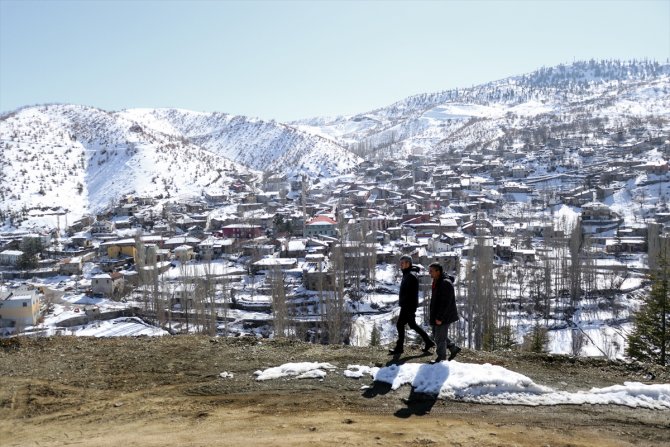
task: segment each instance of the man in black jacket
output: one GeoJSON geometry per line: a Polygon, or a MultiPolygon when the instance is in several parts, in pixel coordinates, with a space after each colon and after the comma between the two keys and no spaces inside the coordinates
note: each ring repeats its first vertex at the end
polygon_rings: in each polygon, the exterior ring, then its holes
{"type": "Polygon", "coordinates": [[[389,354],[394,355],[400,355],[404,351],[405,329],[405,325],[407,325],[419,334],[425,343],[424,352],[428,352],[435,344],[429,337],[425,331],[416,323],[416,312],[418,305],[419,282],[417,277],[418,267],[414,267],[410,256],[405,255],[400,258],[400,267],[403,274],[399,290],[399,300],[400,312],[397,323],[398,340],[394,349],[389,350],[389,354]]]}
{"type": "Polygon", "coordinates": [[[456,322],[459,318],[457,310],[453,285],[451,281],[444,275],[442,266],[438,263],[432,263],[429,267],[429,274],[433,280],[432,285],[432,292],[430,306],[430,323],[433,327],[433,336],[437,346],[436,350],[437,358],[431,363],[436,363],[447,359],[446,354],[447,348],[450,353],[448,360],[452,360],[461,350],[448,336],[448,329],[450,324],[456,322]]]}

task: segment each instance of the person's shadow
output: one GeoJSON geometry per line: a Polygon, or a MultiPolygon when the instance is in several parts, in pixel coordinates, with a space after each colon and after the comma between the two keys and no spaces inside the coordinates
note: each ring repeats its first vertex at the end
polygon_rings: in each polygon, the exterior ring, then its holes
{"type": "MultiPolygon", "coordinates": [[[[399,410],[394,413],[395,417],[407,418],[413,415],[421,416],[429,413],[437,400],[440,388],[447,379],[449,374],[449,367],[441,362],[433,365],[429,364],[421,365],[413,381],[409,397],[402,401],[408,406],[399,410]],[[424,383],[429,382],[438,387],[436,392],[417,391],[417,389],[425,390],[424,383]]],[[[395,378],[400,370],[399,366],[410,360],[423,357],[431,354],[423,353],[419,355],[403,357],[395,356],[385,364],[386,368],[383,380],[375,380],[372,386],[363,391],[362,396],[366,398],[372,398],[380,395],[384,395],[390,392],[395,378]]]]}
{"type": "Polygon", "coordinates": [[[413,382],[409,397],[403,401],[407,407],[397,410],[394,415],[400,418],[408,418],[413,415],[421,416],[429,414],[437,400],[439,394],[439,390],[446,381],[449,375],[449,367],[441,362],[434,364],[430,364],[422,365],[416,375],[413,382]],[[424,383],[429,382],[434,389],[426,390],[424,383]],[[423,391],[417,391],[418,388],[423,391]]]}
{"type": "Polygon", "coordinates": [[[385,364],[384,380],[375,380],[372,386],[364,390],[362,396],[366,398],[372,398],[380,395],[384,395],[391,391],[393,382],[399,371],[399,367],[408,360],[422,356],[415,356],[400,358],[400,354],[397,354],[385,364]]]}
{"type": "Polygon", "coordinates": [[[437,395],[433,394],[421,393],[415,391],[414,387],[413,387],[408,398],[403,400],[406,406],[407,407],[397,410],[394,414],[395,416],[401,418],[408,418],[413,415],[422,416],[429,414],[437,400],[437,395]]]}
{"type": "Polygon", "coordinates": [[[390,383],[379,381],[374,381],[371,387],[367,388],[363,391],[362,396],[366,398],[373,398],[379,395],[384,395],[388,393],[392,389],[392,385],[390,383]]]}

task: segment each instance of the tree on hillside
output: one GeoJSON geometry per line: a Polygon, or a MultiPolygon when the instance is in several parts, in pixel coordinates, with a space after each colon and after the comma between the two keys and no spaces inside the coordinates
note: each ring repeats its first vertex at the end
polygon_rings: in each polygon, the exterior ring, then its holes
{"type": "MultiPolygon", "coordinates": [[[[661,257],[656,271],[651,275],[653,283],[650,293],[644,300],[644,304],[634,315],[635,328],[628,340],[628,355],[638,360],[651,362],[665,366],[669,364],[668,351],[670,351],[670,301],[668,297],[670,289],[670,267],[668,263],[669,259],[667,255],[661,257]]],[[[665,253],[668,254],[667,239],[665,253]]]]}
{"type": "Polygon", "coordinates": [[[578,219],[570,234],[569,245],[570,262],[569,277],[569,287],[571,304],[571,309],[574,310],[581,295],[582,273],[582,266],[580,260],[580,254],[582,251],[584,243],[584,237],[581,223],[581,219],[578,219]]]}
{"type": "Polygon", "coordinates": [[[376,347],[381,345],[381,333],[380,328],[376,325],[378,324],[374,323],[372,328],[370,342],[370,346],[376,347]]]}
{"type": "Polygon", "coordinates": [[[278,267],[274,267],[268,274],[270,280],[272,297],[272,309],[274,333],[275,337],[285,337],[289,335],[289,320],[288,309],[286,299],[286,292],[283,272],[278,267]]]}
{"type": "Polygon", "coordinates": [[[341,344],[347,339],[351,330],[351,316],[347,309],[345,299],[345,259],[341,242],[335,247],[333,261],[335,286],[333,293],[326,294],[325,307],[327,338],[329,344],[341,344]]]}
{"type": "Polygon", "coordinates": [[[25,238],[21,245],[21,251],[23,252],[20,256],[17,262],[17,267],[21,269],[33,269],[38,267],[38,256],[43,250],[44,248],[40,238],[25,238]]]}
{"type": "Polygon", "coordinates": [[[536,320],[529,333],[524,340],[523,346],[526,351],[537,353],[544,353],[548,351],[548,345],[549,341],[548,330],[536,320]]]}
{"type": "Polygon", "coordinates": [[[495,301],[493,277],[493,258],[492,239],[487,236],[477,236],[476,243],[473,249],[475,258],[477,262],[477,267],[474,271],[474,279],[469,295],[475,302],[474,306],[475,316],[473,321],[474,325],[474,335],[475,349],[494,350],[495,348],[496,321],[498,309],[495,301]]]}
{"type": "MultiPolygon", "coordinates": [[[[345,257],[344,236],[339,242],[335,244],[331,258],[333,271],[334,290],[323,295],[320,303],[323,322],[325,325],[326,337],[328,344],[340,344],[347,340],[351,331],[351,315],[348,311],[345,298],[347,294],[346,287],[346,272],[347,270],[345,257]]],[[[345,234],[346,230],[344,222],[344,217],[340,216],[338,220],[338,229],[341,235],[345,234]]]]}

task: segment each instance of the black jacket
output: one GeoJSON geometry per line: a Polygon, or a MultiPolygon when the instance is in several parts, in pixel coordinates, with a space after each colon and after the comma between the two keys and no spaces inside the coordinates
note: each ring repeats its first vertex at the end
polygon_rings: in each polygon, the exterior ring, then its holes
{"type": "Polygon", "coordinates": [[[449,324],[458,321],[459,317],[456,305],[454,289],[453,285],[449,278],[444,277],[433,284],[430,306],[430,324],[435,325],[437,320],[449,324]]]}
{"type": "Polygon", "coordinates": [[[403,276],[399,289],[399,305],[402,312],[415,313],[418,306],[418,301],[419,283],[417,274],[420,270],[418,266],[414,266],[402,270],[403,276]]]}

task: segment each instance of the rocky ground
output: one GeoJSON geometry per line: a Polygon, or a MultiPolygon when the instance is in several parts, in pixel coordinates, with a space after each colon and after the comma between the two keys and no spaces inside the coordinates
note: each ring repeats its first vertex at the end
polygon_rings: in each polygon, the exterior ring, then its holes
{"type": "MultiPolygon", "coordinates": [[[[340,373],[350,364],[383,366],[390,362],[385,349],[314,345],[286,340],[259,340],[251,338],[213,338],[194,336],[172,336],[147,338],[92,338],[72,337],[0,339],[0,446],[232,446],[347,445],[422,446],[432,445],[469,446],[670,446],[670,412],[612,406],[576,405],[536,407],[483,405],[441,400],[415,393],[407,386],[394,391],[368,378],[350,379],[340,373]],[[339,368],[321,380],[288,378],[256,382],[254,371],[291,362],[305,361],[329,362],[339,368]],[[222,371],[232,373],[232,377],[221,378],[222,371]]],[[[519,353],[486,353],[464,350],[459,358],[461,362],[497,364],[530,377],[534,382],[560,390],[573,391],[637,381],[648,383],[670,383],[670,370],[657,366],[519,353]]],[[[416,348],[407,351],[399,362],[426,362],[430,360],[416,348]]]]}

